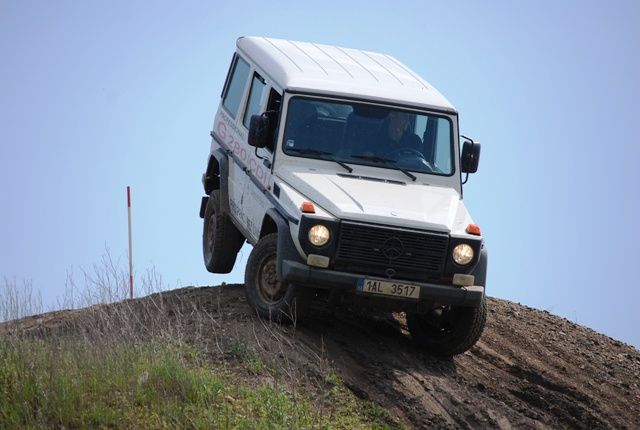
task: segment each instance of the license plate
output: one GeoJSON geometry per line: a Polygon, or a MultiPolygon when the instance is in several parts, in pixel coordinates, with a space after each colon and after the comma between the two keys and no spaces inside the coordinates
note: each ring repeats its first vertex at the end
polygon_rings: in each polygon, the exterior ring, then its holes
{"type": "Polygon", "coordinates": [[[415,285],[388,281],[364,278],[359,280],[357,286],[358,290],[366,294],[372,294],[405,298],[411,298],[418,299],[420,296],[420,287],[415,285]]]}

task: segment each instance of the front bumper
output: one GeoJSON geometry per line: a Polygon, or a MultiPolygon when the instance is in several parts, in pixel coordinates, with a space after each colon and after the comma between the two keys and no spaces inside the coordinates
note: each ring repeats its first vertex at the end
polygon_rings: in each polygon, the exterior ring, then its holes
{"type": "MultiPolygon", "coordinates": [[[[357,281],[366,276],[356,274],[324,269],[317,269],[310,267],[305,264],[289,260],[282,260],[282,281],[309,287],[339,289],[359,293],[356,289],[357,281]]],[[[409,284],[420,286],[420,301],[429,301],[444,305],[467,306],[472,307],[479,306],[484,294],[484,287],[478,286],[461,287],[414,282],[408,281],[409,284]]],[[[389,296],[389,300],[403,300],[389,296]]]]}

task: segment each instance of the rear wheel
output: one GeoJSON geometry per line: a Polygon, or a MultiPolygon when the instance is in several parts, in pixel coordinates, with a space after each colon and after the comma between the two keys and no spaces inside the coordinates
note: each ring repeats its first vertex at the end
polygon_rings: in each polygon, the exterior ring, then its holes
{"type": "Polygon", "coordinates": [[[419,314],[413,313],[407,314],[407,324],[413,340],[427,351],[437,356],[451,356],[463,353],[473,346],[481,336],[486,322],[486,303],[484,297],[478,307],[465,307],[445,306],[436,308],[425,314],[419,314]]]}
{"type": "Polygon", "coordinates": [[[203,256],[205,265],[208,271],[214,273],[229,273],[233,268],[239,250],[244,242],[244,238],[227,215],[220,210],[220,199],[219,190],[214,190],[209,197],[205,211],[203,234],[203,256]]]}
{"type": "Polygon", "coordinates": [[[248,258],[245,273],[245,284],[247,300],[261,317],[278,322],[290,323],[296,321],[299,316],[303,316],[304,301],[300,289],[291,284],[282,282],[277,275],[277,233],[272,233],[265,236],[258,241],[248,258]]]}

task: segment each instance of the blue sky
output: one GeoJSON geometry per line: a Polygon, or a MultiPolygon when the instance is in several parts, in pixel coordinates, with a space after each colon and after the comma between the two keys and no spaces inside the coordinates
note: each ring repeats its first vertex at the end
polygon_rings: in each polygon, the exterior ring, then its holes
{"type": "Polygon", "coordinates": [[[248,247],[243,248],[242,257],[230,276],[208,275],[201,258],[200,181],[211,143],[208,135],[237,36],[261,35],[330,44],[389,53],[410,66],[443,93],[460,111],[461,130],[483,143],[480,169],[465,187],[465,203],[483,231],[490,253],[488,294],[552,312],[640,347],[638,304],[640,297],[636,276],[639,208],[637,164],[640,154],[635,125],[640,117],[640,3],[632,1],[594,2],[405,2],[387,3],[326,1],[319,5],[302,2],[189,2],[5,1],[0,3],[0,188],[3,199],[0,214],[0,275],[17,281],[30,280],[50,305],[63,294],[66,271],[89,267],[100,260],[106,249],[126,266],[127,244],[126,185],[133,188],[134,258],[137,275],[154,266],[169,288],[242,281],[248,247]]]}

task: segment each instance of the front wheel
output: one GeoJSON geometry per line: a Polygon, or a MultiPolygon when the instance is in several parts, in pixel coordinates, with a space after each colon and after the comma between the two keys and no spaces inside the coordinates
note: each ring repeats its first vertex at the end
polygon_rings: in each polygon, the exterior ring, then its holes
{"type": "Polygon", "coordinates": [[[445,306],[436,308],[425,314],[407,313],[407,324],[412,337],[415,342],[427,351],[437,356],[451,356],[463,353],[472,347],[479,339],[483,331],[486,321],[486,302],[484,297],[478,307],[465,307],[445,306]]]}
{"type": "Polygon", "coordinates": [[[281,323],[291,323],[304,313],[301,308],[303,304],[302,296],[294,285],[282,282],[277,275],[277,234],[273,233],[265,236],[259,240],[250,254],[246,265],[245,278],[246,297],[249,303],[261,317],[281,323]]]}

